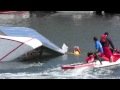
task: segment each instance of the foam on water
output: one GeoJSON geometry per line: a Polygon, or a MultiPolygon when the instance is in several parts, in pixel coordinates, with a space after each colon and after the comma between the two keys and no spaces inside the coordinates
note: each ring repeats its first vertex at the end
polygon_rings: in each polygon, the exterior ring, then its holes
{"type": "MultiPolygon", "coordinates": [[[[109,75],[113,73],[113,70],[110,70],[109,68],[109,70],[105,68],[98,69],[90,68],[75,69],[71,70],[61,70],[61,68],[59,67],[56,68],[48,69],[44,71],[35,73],[26,72],[12,73],[1,73],[0,76],[1,79],[107,79],[111,78],[115,79],[115,77],[112,77],[109,75]]],[[[116,77],[116,78],[120,78],[120,77],[116,77]]]]}
{"type": "Polygon", "coordinates": [[[25,63],[24,65],[24,63],[16,62],[1,62],[0,65],[0,70],[4,70],[15,69],[21,69],[25,68],[23,69],[28,68],[35,66],[38,67],[38,66],[42,66],[44,64],[39,62],[37,63],[33,63],[29,64],[29,65],[25,63]]]}

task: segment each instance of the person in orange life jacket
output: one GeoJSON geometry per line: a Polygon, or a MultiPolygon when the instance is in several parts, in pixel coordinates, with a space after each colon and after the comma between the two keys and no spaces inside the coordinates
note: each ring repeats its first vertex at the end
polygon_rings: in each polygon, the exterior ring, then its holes
{"type": "Polygon", "coordinates": [[[117,49],[114,48],[114,45],[112,41],[108,35],[110,34],[107,32],[106,32],[103,34],[107,36],[106,40],[107,39],[109,43],[112,48],[113,49],[110,48],[112,52],[117,49]]]}
{"type": "Polygon", "coordinates": [[[96,49],[94,55],[95,53],[95,59],[98,59],[102,65],[101,61],[103,61],[103,59],[99,57],[102,57],[103,53],[103,49],[102,45],[98,39],[97,37],[93,37],[93,39],[95,43],[95,47],[96,49]]]}
{"type": "Polygon", "coordinates": [[[81,49],[80,51],[79,46],[74,46],[73,54],[80,55],[81,53],[81,49]]]}
{"type": "Polygon", "coordinates": [[[112,53],[109,46],[110,43],[109,40],[108,40],[106,35],[101,35],[100,41],[102,45],[104,53],[105,56],[109,58],[110,62],[114,62],[113,61],[112,53]]]}

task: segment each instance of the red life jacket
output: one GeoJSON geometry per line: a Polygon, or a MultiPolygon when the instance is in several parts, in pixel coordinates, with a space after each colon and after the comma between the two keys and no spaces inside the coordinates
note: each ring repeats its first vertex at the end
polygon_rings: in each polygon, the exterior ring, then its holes
{"type": "Polygon", "coordinates": [[[101,35],[101,39],[100,37],[101,42],[105,42],[107,37],[106,35],[101,35]]]}
{"type": "Polygon", "coordinates": [[[101,35],[100,41],[103,43],[103,46],[109,46],[109,41],[107,40],[107,36],[105,35],[101,35]]]}

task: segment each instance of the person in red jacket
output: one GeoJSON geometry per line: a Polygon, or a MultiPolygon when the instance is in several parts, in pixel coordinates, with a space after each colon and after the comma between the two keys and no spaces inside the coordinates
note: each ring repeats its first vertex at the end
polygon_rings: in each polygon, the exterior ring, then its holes
{"type": "Polygon", "coordinates": [[[112,53],[109,46],[110,45],[110,41],[108,40],[107,35],[101,35],[100,41],[102,45],[104,53],[104,54],[108,59],[109,57],[110,62],[113,62],[113,58],[112,53]]]}
{"type": "Polygon", "coordinates": [[[106,32],[103,34],[106,35],[106,38],[109,43],[111,47],[110,48],[112,52],[115,50],[114,45],[110,37],[109,38],[109,34],[110,33],[106,32]]]}

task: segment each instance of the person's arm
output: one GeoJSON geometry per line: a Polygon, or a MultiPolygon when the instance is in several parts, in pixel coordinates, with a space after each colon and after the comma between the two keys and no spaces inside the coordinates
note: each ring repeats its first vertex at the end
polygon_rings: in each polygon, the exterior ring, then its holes
{"type": "Polygon", "coordinates": [[[107,38],[112,48],[113,49],[114,49],[114,45],[111,39],[109,38],[107,38]]]}
{"type": "Polygon", "coordinates": [[[79,49],[78,50],[78,51],[81,55],[81,50],[79,49]]]}
{"type": "Polygon", "coordinates": [[[99,46],[97,42],[95,44],[95,50],[94,54],[98,53],[98,50],[99,46]]]}

